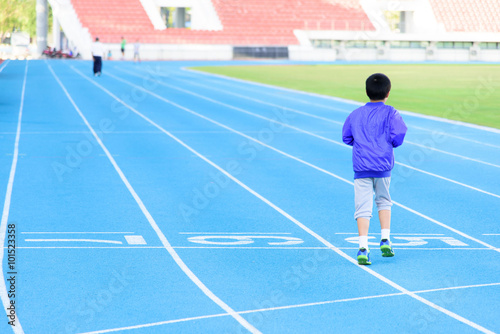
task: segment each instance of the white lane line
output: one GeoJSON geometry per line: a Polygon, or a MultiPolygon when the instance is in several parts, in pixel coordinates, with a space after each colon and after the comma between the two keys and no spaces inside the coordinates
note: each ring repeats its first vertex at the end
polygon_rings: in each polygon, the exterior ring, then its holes
{"type": "Polygon", "coordinates": [[[78,334],[102,334],[115,332],[122,331],[146,328],[176,323],[192,321],[220,317],[224,317],[229,315],[226,313],[221,313],[219,314],[201,316],[172,320],[153,323],[138,325],[118,328],[103,330],[99,330],[90,332],[80,333],[78,334]]]}
{"type": "MultiPolygon", "coordinates": [[[[132,107],[128,105],[99,84],[87,77],[73,67],[72,69],[90,82],[99,87],[125,106],[130,110],[154,126],[162,131],[171,138],[225,175],[243,188],[268,205],[326,246],[348,261],[397,290],[447,315],[456,320],[485,333],[494,333],[489,330],[467,319],[415,294],[399,285],[373,270],[365,266],[359,266],[356,260],[355,260],[335,246],[283,210],[248,186],[221,167],[213,162],[173,135],[156,123],[132,107]]],[[[172,102],[169,103],[173,104],[184,110],[194,113],[188,109],[172,102]]],[[[334,177],[342,179],[339,176],[334,177]]],[[[353,183],[344,179],[351,184],[353,183]]]]}
{"type": "MultiPolygon", "coordinates": [[[[247,96],[224,90],[219,89],[214,87],[209,87],[202,84],[186,81],[191,85],[209,88],[209,89],[222,92],[225,94],[236,96],[236,97],[267,105],[284,110],[287,110],[295,113],[322,120],[331,123],[338,125],[343,125],[343,122],[336,121],[328,118],[316,115],[301,111],[292,108],[284,107],[284,106],[267,102],[247,96]]],[[[153,80],[166,86],[172,88],[182,91],[189,92],[175,86],[169,85],[157,80],[153,80]]],[[[144,77],[133,72],[128,71],[124,70],[120,70],[122,71],[138,77],[144,77]]],[[[184,80],[178,79],[177,80],[185,82],[184,80]]],[[[198,95],[197,93],[191,93],[194,95],[198,95]]],[[[113,77],[117,78],[116,76],[113,77]]]]}
{"type": "Polygon", "coordinates": [[[226,234],[230,235],[232,234],[236,235],[241,234],[250,234],[261,235],[259,234],[266,235],[268,234],[273,235],[289,235],[293,233],[285,233],[261,232],[179,232],[179,234],[217,234],[221,235],[222,234],[226,234]]]}
{"type": "MultiPolygon", "coordinates": [[[[0,226],[0,245],[5,245],[6,233],[7,228],[11,202],[14,181],[17,165],[19,153],[19,145],[23,112],[27,78],[28,68],[28,61],[26,61],[25,71],[24,75],[18,119],[12,163],[9,176],[5,198],[0,226]]],[[[5,248],[3,246],[0,255],[0,295],[7,317],[9,314],[6,309],[11,306],[11,302],[7,292],[7,288],[5,282],[4,268],[3,261],[5,252],[5,248]]],[[[17,313],[15,326],[10,326],[15,334],[24,333],[17,313]]]]}
{"type": "MultiPolygon", "coordinates": [[[[234,78],[227,76],[209,73],[183,67],[182,71],[190,72],[207,76],[213,76],[222,78],[226,80],[234,81],[252,85],[259,86],[281,91],[292,92],[296,94],[316,97],[321,99],[345,103],[357,106],[361,106],[365,104],[361,102],[337,97],[308,92],[287,88],[265,84],[251,81],[234,78]]],[[[489,132],[493,133],[500,134],[500,129],[468,123],[458,121],[439,117],[420,114],[408,111],[401,111],[399,112],[413,117],[430,120],[453,125],[466,127],[489,132]]]]}
{"type": "MultiPolygon", "coordinates": [[[[357,301],[392,297],[401,296],[405,293],[392,293],[390,294],[386,294],[349,298],[326,301],[291,305],[282,306],[271,308],[266,308],[243,311],[237,312],[240,314],[246,314],[266,312],[307,307],[319,306],[338,303],[353,302],[357,301]]],[[[192,321],[211,318],[228,316],[225,313],[223,314],[218,314],[194,317],[171,320],[145,324],[125,327],[104,330],[82,333],[80,334],[101,334],[122,331],[159,326],[182,322],[192,321]]],[[[430,290],[413,291],[417,294],[453,290],[485,287],[496,286],[500,285],[500,283],[492,283],[490,284],[483,284],[434,289],[430,290]]]]}
{"type": "Polygon", "coordinates": [[[445,288],[441,288],[425,290],[416,291],[415,293],[424,293],[435,292],[451,290],[465,289],[472,288],[486,287],[495,286],[499,286],[500,284],[500,283],[487,283],[485,284],[481,284],[462,286],[451,287],[445,288]]]}
{"type": "MultiPolygon", "coordinates": [[[[279,98],[298,102],[309,105],[329,110],[332,110],[344,114],[343,117],[347,114],[349,114],[352,110],[333,107],[330,105],[321,104],[290,96],[291,95],[286,95],[274,93],[270,93],[268,89],[264,90],[261,89],[259,90],[249,88],[248,85],[241,85],[237,88],[244,90],[255,93],[257,93],[253,95],[259,95],[264,94],[275,98],[279,98]]],[[[210,81],[212,82],[229,86],[233,83],[228,82],[228,80],[213,80],[213,77],[210,81]]],[[[189,83],[192,83],[192,81],[184,80],[173,77],[177,80],[189,83]]],[[[192,78],[196,78],[196,76],[192,76],[192,78]]],[[[292,95],[297,95],[296,93],[292,95]]],[[[116,68],[120,70],[122,69],[116,68]]]]}
{"type": "MultiPolygon", "coordinates": [[[[444,236],[444,234],[437,234],[419,233],[391,233],[391,235],[400,235],[419,236],[427,236],[425,235],[432,236],[444,236]]],[[[345,235],[358,235],[358,233],[356,232],[339,232],[334,234],[345,235]]],[[[379,235],[382,233],[371,233],[369,234],[379,235]]]]}
{"type": "Polygon", "coordinates": [[[143,237],[144,236],[138,235],[126,235],[124,236],[128,244],[133,245],[146,245],[147,243],[143,237]]]}
{"type": "MultiPolygon", "coordinates": [[[[141,87],[128,82],[115,76],[107,74],[122,81],[159,99],[182,110],[206,120],[212,123],[250,140],[264,147],[266,147],[282,155],[294,160],[335,178],[352,186],[354,186],[353,182],[313,164],[278,149],[257,139],[216,121],[208,117],[198,113],[188,108],[184,107],[161,96],[153,92],[151,92],[141,87]]],[[[474,241],[492,249],[496,249],[495,247],[455,229],[447,225],[429,217],[398,202],[393,201],[393,204],[398,206],[419,216],[456,233],[466,238],[474,241]]],[[[150,121],[146,116],[139,114],[144,118],[150,121]]],[[[172,135],[165,130],[164,130],[170,137],[172,135]]],[[[346,147],[348,145],[341,145],[346,147]]]]}
{"type": "MultiPolygon", "coordinates": [[[[238,314],[210,290],[188,267],[173,248],[163,233],[137,193],[128,180],[110,153],[88,121],[76,104],[65,87],[49,64],[46,64],[66,95],[102,149],[106,154],[109,160],[138,205],[165,248],[180,268],[203,293],[225,311],[229,314],[245,328],[252,333],[261,333],[240,315],[238,314]]],[[[99,87],[99,85],[85,76],[79,71],[72,67],[75,72],[95,85],[99,87]]],[[[113,95],[113,97],[125,106],[126,104],[113,95]]],[[[101,86],[101,89],[111,95],[111,93],[101,86]]]]}
{"type": "MultiPolygon", "coordinates": [[[[199,86],[207,88],[212,90],[219,91],[242,98],[250,100],[259,103],[279,108],[300,114],[310,117],[319,119],[343,126],[343,122],[334,121],[328,118],[322,117],[312,114],[301,111],[291,108],[284,107],[279,105],[263,101],[246,96],[223,90],[214,87],[208,86],[198,83],[177,79],[179,80],[195,86],[199,86]]],[[[471,158],[457,154],[427,146],[416,143],[411,141],[405,140],[405,143],[419,147],[445,154],[452,156],[457,157],[468,160],[478,163],[500,168],[500,166],[495,164],[490,163],[477,159],[471,158]]],[[[167,85],[172,88],[182,90],[175,86],[167,85]]],[[[187,93],[196,94],[191,92],[183,90],[187,93]]],[[[406,167],[414,169],[411,165],[406,167]]]]}
{"type": "Polygon", "coordinates": [[[330,101],[334,100],[333,101],[345,103],[352,105],[356,105],[360,106],[366,104],[361,102],[332,96],[309,92],[288,88],[272,85],[246,80],[235,78],[228,76],[217,74],[205,72],[190,68],[183,67],[181,70],[193,73],[197,75],[203,75],[213,77],[217,77],[226,80],[238,82],[249,85],[248,84],[280,91],[289,92],[300,95],[310,96],[330,101]]]}
{"type": "Polygon", "coordinates": [[[493,246],[489,244],[471,236],[454,228],[436,220],[428,216],[408,207],[398,202],[394,201],[392,203],[402,208],[419,216],[436,224],[453,232],[462,236],[463,237],[476,242],[483,245],[484,246],[493,250],[500,252],[500,249],[493,246]]]}
{"type": "Polygon", "coordinates": [[[398,162],[397,164],[407,168],[409,168],[428,175],[445,180],[446,181],[471,189],[494,197],[500,198],[500,195],[495,194],[481,189],[476,187],[475,187],[459,182],[452,179],[441,176],[437,174],[431,173],[411,166],[401,163],[398,162]]]}
{"type": "Polygon", "coordinates": [[[405,144],[406,143],[429,150],[438,152],[443,154],[452,156],[482,164],[498,168],[500,168],[500,165],[498,165],[481,160],[472,158],[465,156],[453,153],[435,148],[416,143],[411,141],[405,140],[405,144]]]}
{"type": "MultiPolygon", "coordinates": [[[[88,131],[32,131],[30,132],[23,132],[23,135],[30,134],[36,134],[49,135],[56,134],[54,135],[65,134],[92,134],[88,131]]],[[[113,131],[112,134],[163,134],[159,131],[113,131]]],[[[202,134],[215,133],[213,134],[222,133],[226,133],[226,131],[172,131],[172,133],[188,133],[199,134],[204,133],[202,134]]],[[[0,135],[15,135],[15,132],[0,132],[0,135]]],[[[254,133],[258,133],[256,130],[254,133]]]]}
{"type": "MultiPolygon", "coordinates": [[[[290,108],[285,108],[278,105],[256,99],[248,98],[250,97],[231,92],[226,90],[215,88],[215,87],[193,82],[180,79],[176,79],[178,80],[187,83],[191,85],[202,87],[212,90],[223,92],[230,95],[234,95],[239,97],[245,99],[251,100],[258,103],[266,104],[271,106],[278,107],[307,116],[324,120],[331,123],[343,125],[342,122],[335,121],[331,119],[300,111],[290,108]]],[[[500,167],[494,164],[491,164],[478,159],[467,158],[467,157],[442,150],[435,149],[431,147],[424,146],[407,140],[405,140],[406,143],[417,146],[424,147],[427,149],[436,151],[445,154],[447,154],[487,165],[491,165],[495,167],[500,167]]],[[[403,114],[409,114],[409,112],[399,111],[403,114]]],[[[482,143],[484,145],[488,145],[487,143],[482,143]]],[[[493,145],[493,147],[499,147],[494,145],[493,145]]],[[[415,116],[412,112],[411,115],[415,116]]]]}
{"type": "Polygon", "coordinates": [[[429,132],[433,134],[437,134],[442,136],[446,136],[457,139],[481,145],[500,149],[500,146],[475,140],[455,135],[449,133],[441,132],[417,126],[412,125],[411,128],[424,131],[429,132]]]}
{"type": "MultiPolygon", "coordinates": [[[[239,312],[242,314],[254,313],[259,312],[264,312],[288,309],[307,307],[324,305],[329,304],[347,302],[380,298],[399,296],[403,296],[405,293],[394,293],[390,294],[387,294],[371,296],[351,298],[335,300],[319,302],[300,304],[292,305],[270,308],[266,308],[255,310],[239,312]]],[[[499,286],[500,283],[493,283],[489,284],[484,284],[464,286],[453,287],[433,289],[429,290],[414,291],[411,293],[418,294],[443,291],[463,289],[471,288],[475,288],[495,286],[499,286]]]]}
{"type": "MultiPolygon", "coordinates": [[[[299,247],[261,246],[173,246],[174,249],[230,249],[235,250],[240,249],[253,250],[251,249],[260,250],[258,249],[267,250],[315,250],[330,249],[324,246],[316,247],[299,247]]],[[[19,246],[18,249],[164,249],[164,246],[116,246],[112,247],[108,246],[39,246],[19,246]]],[[[395,249],[400,250],[436,251],[439,250],[447,251],[462,250],[467,250],[491,251],[497,249],[485,248],[455,247],[441,248],[431,248],[409,247],[395,247],[395,249]]],[[[342,250],[358,250],[358,247],[337,247],[342,250]]]]}
{"type": "MultiPolygon", "coordinates": [[[[294,126],[277,121],[279,120],[271,119],[266,117],[232,105],[227,104],[193,92],[155,80],[152,80],[162,85],[200,98],[249,115],[258,118],[277,124],[311,136],[337,145],[345,149],[352,149],[352,147],[340,142],[294,126]]],[[[419,169],[412,166],[395,161],[395,164],[414,170],[418,172],[444,180],[467,188],[476,191],[495,197],[500,198],[500,195],[495,194],[466,184],[461,182],[419,169]]],[[[172,104],[172,102],[152,92],[116,76],[112,74],[108,73],[108,75],[117,80],[141,90],[164,101],[164,102],[172,104]]],[[[133,73],[132,75],[146,79],[146,77],[133,73]]],[[[212,122],[214,121],[206,117],[204,118],[212,122]]]]}
{"type": "Polygon", "coordinates": [[[60,231],[56,232],[21,232],[21,234],[134,234],[134,232],[69,232],[60,231]]]}
{"type": "MultiPolygon", "coordinates": [[[[281,98],[292,101],[296,101],[302,103],[322,108],[336,111],[344,113],[349,113],[353,110],[334,108],[328,105],[316,103],[301,99],[299,99],[286,95],[282,95],[274,93],[269,93],[266,89],[266,91],[252,89],[247,86],[249,85],[240,85],[239,88],[252,92],[257,92],[260,94],[264,94],[269,96],[281,98]]],[[[500,149],[500,146],[471,139],[443,132],[440,132],[417,126],[412,125],[408,127],[420,130],[425,131],[430,133],[437,134],[481,145],[500,149]]],[[[224,78],[215,82],[221,83],[229,87],[230,83],[224,78]]],[[[180,81],[186,82],[193,85],[202,86],[201,84],[195,84],[191,81],[182,80],[180,81]]],[[[214,86],[207,86],[203,85],[204,87],[215,90],[214,86]]],[[[230,91],[228,91],[217,89],[217,90],[226,92],[228,94],[234,94],[230,91]]],[[[117,69],[124,71],[118,67],[117,69]]],[[[242,96],[243,99],[247,97],[242,96]]]]}
{"type": "Polygon", "coordinates": [[[7,60],[6,60],[0,68],[0,72],[4,71],[3,70],[7,65],[10,61],[10,59],[9,59],[7,60]]]}
{"type": "Polygon", "coordinates": [[[79,242],[100,243],[121,244],[123,243],[120,241],[109,240],[95,239],[25,239],[26,242],[79,242]]]}
{"type": "MultiPolygon", "coordinates": [[[[15,248],[22,249],[156,249],[165,250],[164,246],[21,246],[15,248]]],[[[178,247],[173,247],[174,249],[178,247]]]]}

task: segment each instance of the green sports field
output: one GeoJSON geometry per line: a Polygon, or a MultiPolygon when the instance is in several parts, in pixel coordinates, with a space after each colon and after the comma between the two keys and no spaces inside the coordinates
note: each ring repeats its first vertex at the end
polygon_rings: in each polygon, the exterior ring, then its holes
{"type": "Polygon", "coordinates": [[[384,73],[389,76],[392,82],[392,90],[387,103],[399,109],[492,127],[500,128],[500,65],[484,64],[391,64],[389,65],[303,65],[199,67],[198,70],[294,89],[366,102],[367,98],[364,91],[364,82],[370,74],[378,72],[384,73]]]}

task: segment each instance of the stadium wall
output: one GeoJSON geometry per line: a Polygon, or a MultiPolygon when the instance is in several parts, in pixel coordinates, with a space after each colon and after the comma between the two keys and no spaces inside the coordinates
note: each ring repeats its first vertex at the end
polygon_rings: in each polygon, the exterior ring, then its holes
{"type": "MultiPolygon", "coordinates": [[[[184,44],[141,44],[140,49],[140,56],[141,60],[230,60],[234,60],[233,45],[184,44]]],[[[292,46],[288,46],[288,59],[300,61],[333,61],[337,59],[337,53],[330,49],[319,49],[311,47],[304,47],[297,45],[292,46]]],[[[115,43],[113,44],[104,44],[106,55],[111,51],[111,60],[121,60],[120,44],[115,43]]],[[[126,47],[124,60],[133,60],[134,46],[131,42],[126,47]]]]}
{"type": "MultiPolygon", "coordinates": [[[[447,33],[442,29],[436,29],[436,23],[432,28],[438,32],[431,33],[424,29],[413,29],[416,33],[392,33],[388,28],[376,23],[376,17],[370,17],[377,29],[366,31],[302,30],[293,30],[299,44],[287,46],[289,60],[317,61],[356,60],[424,61],[428,60],[443,61],[500,61],[500,47],[492,50],[478,48],[478,42],[500,42],[500,33],[447,33]],[[467,48],[440,48],[438,42],[467,42],[474,45],[467,48]],[[428,43],[423,46],[408,48],[393,45],[401,42],[428,43]]],[[[140,53],[143,60],[233,60],[233,45],[185,44],[142,44],[140,53]]],[[[82,26],[69,0],[48,0],[71,45],[75,45],[84,59],[91,59],[90,48],[92,42],[88,29],[82,26]]],[[[197,24],[199,29],[220,30],[222,27],[214,8],[208,9],[202,6],[212,2],[203,0],[140,0],[144,7],[152,13],[155,6],[190,6],[193,10],[193,25],[197,24]],[[200,13],[211,13],[212,20],[195,20],[197,7],[200,13]]],[[[391,3],[381,1],[374,3],[362,0],[363,8],[369,13],[381,13],[391,3]]],[[[424,13],[433,13],[430,9],[424,6],[417,7],[406,2],[398,3],[398,10],[410,9],[424,13]]],[[[107,50],[110,50],[114,59],[121,59],[118,43],[105,45],[107,50]]],[[[126,59],[133,59],[133,47],[132,43],[127,45],[126,59]]],[[[415,26],[426,26],[419,24],[415,26]]]]}
{"type": "MultiPolygon", "coordinates": [[[[473,61],[500,62],[500,49],[481,49],[474,47],[466,49],[442,49],[432,46],[425,48],[392,48],[388,46],[373,48],[346,47],[338,46],[327,48],[319,48],[308,46],[293,45],[288,47],[288,59],[298,61],[333,61],[338,60],[361,61],[385,60],[390,61],[453,61],[464,62],[473,61]]],[[[140,53],[141,60],[233,60],[233,45],[182,44],[141,44],[140,53]]],[[[121,60],[120,44],[105,44],[106,54],[109,49],[113,60],[121,60]]],[[[125,60],[133,60],[133,44],[128,44],[125,53],[125,60]]]]}
{"type": "Polygon", "coordinates": [[[330,48],[330,52],[336,55],[335,59],[339,60],[356,61],[369,61],[376,60],[399,61],[446,61],[467,62],[472,61],[495,62],[500,62],[500,50],[485,50],[481,49],[477,51],[466,49],[454,49],[422,48],[418,49],[410,48],[399,48],[395,49],[385,48],[330,48]]]}
{"type": "Polygon", "coordinates": [[[308,39],[316,49],[329,50],[336,55],[336,59],[343,60],[369,60],[410,61],[481,61],[500,62],[500,34],[496,33],[433,33],[408,34],[373,32],[322,31],[302,31],[296,34],[302,35],[301,40],[308,39]],[[480,44],[496,44],[495,49],[481,48],[480,44]]]}
{"type": "MultiPolygon", "coordinates": [[[[141,44],[140,49],[140,56],[141,60],[233,60],[233,47],[229,45],[188,44],[141,44]]],[[[104,44],[106,55],[110,50],[112,55],[111,59],[116,60],[120,60],[121,58],[120,43],[115,43],[113,44],[104,44]]],[[[131,43],[126,45],[125,54],[125,60],[132,60],[134,53],[134,45],[131,43]]]]}

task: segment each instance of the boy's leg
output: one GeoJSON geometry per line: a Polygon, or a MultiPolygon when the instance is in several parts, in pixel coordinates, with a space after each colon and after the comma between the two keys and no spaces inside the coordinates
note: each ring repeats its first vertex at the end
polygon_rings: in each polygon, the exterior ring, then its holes
{"type": "Polygon", "coordinates": [[[368,249],[368,236],[369,226],[370,220],[366,218],[360,218],[357,218],[357,222],[359,239],[359,249],[363,248],[368,249]]]}
{"type": "Polygon", "coordinates": [[[391,220],[391,210],[387,210],[385,209],[383,210],[379,210],[378,215],[379,213],[379,218],[381,226],[382,231],[383,230],[385,229],[390,230],[391,220]]]}
{"type": "Polygon", "coordinates": [[[355,179],[354,185],[355,193],[355,214],[354,218],[356,219],[358,227],[359,241],[358,264],[371,264],[369,256],[368,239],[368,235],[370,219],[372,217],[373,197],[373,191],[374,187],[372,178],[363,178],[361,179],[355,179]]]}
{"type": "Polygon", "coordinates": [[[394,256],[390,240],[391,216],[391,209],[392,203],[389,191],[390,181],[390,177],[385,178],[379,178],[375,179],[374,183],[375,193],[375,202],[377,206],[378,210],[381,227],[381,238],[380,247],[384,257],[390,257],[394,256]]]}
{"type": "Polygon", "coordinates": [[[385,178],[378,178],[374,179],[375,200],[378,210],[379,214],[379,218],[381,226],[381,229],[390,229],[391,223],[391,212],[392,202],[389,191],[390,181],[390,176],[385,178]]]}
{"type": "Polygon", "coordinates": [[[358,232],[360,236],[367,236],[369,228],[369,223],[372,216],[373,198],[374,186],[372,178],[361,178],[354,180],[355,204],[355,211],[354,218],[356,219],[358,226],[358,232]]]}

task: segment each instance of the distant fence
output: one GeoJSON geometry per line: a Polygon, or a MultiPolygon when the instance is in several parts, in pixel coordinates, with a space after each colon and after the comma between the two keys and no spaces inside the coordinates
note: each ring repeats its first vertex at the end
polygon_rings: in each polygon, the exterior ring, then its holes
{"type": "Polygon", "coordinates": [[[264,47],[233,47],[233,59],[242,58],[256,58],[289,59],[289,54],[288,47],[264,47]]]}

